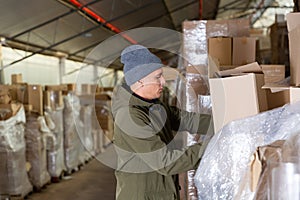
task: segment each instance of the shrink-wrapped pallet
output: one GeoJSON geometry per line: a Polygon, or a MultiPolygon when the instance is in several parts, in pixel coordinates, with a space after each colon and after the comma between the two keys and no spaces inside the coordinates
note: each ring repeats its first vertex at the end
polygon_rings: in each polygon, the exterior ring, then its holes
{"type": "Polygon", "coordinates": [[[50,182],[50,176],[47,170],[47,154],[46,150],[47,146],[47,136],[50,131],[45,125],[45,121],[44,117],[31,113],[26,115],[25,137],[26,141],[26,160],[30,163],[31,167],[28,173],[30,181],[35,188],[39,190],[45,185],[50,182]]]}
{"type": "Polygon", "coordinates": [[[26,169],[25,141],[24,136],[24,124],[26,120],[23,106],[22,105],[14,117],[13,116],[6,120],[0,121],[0,177],[0,196],[17,196],[22,198],[32,191],[32,186],[29,181],[26,169]]]}
{"type": "Polygon", "coordinates": [[[79,98],[71,93],[70,93],[66,96],[64,96],[64,109],[63,113],[64,117],[63,116],[64,122],[64,142],[65,164],[68,172],[70,172],[75,169],[80,165],[79,158],[80,153],[82,147],[80,146],[81,144],[79,138],[78,132],[76,126],[77,126],[81,123],[79,118],[80,106],[79,98]]]}
{"type": "Polygon", "coordinates": [[[82,159],[86,161],[91,158],[92,155],[95,155],[94,150],[94,146],[93,148],[94,143],[92,133],[92,109],[91,105],[82,105],[80,111],[80,120],[82,124],[83,128],[80,129],[79,134],[80,139],[82,144],[83,144],[85,150],[81,156],[81,160],[82,159]]]}
{"type": "Polygon", "coordinates": [[[64,140],[63,135],[63,107],[57,107],[56,110],[47,109],[45,112],[45,117],[47,125],[51,131],[52,133],[53,139],[51,140],[47,140],[48,146],[47,156],[48,164],[47,163],[49,175],[53,178],[59,178],[66,169],[64,161],[64,149],[63,145],[64,140]]]}

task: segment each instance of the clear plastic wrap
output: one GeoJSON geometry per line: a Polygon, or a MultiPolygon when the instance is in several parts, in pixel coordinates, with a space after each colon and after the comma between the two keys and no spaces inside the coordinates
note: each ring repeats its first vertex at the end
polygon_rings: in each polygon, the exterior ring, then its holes
{"type": "Polygon", "coordinates": [[[94,156],[94,149],[93,144],[94,144],[93,140],[92,131],[92,109],[91,105],[82,105],[80,111],[80,120],[83,126],[83,127],[80,132],[79,130],[79,135],[81,142],[83,145],[85,149],[85,153],[84,151],[82,156],[81,154],[81,159],[88,160],[93,154],[94,156]]]}
{"type": "Polygon", "coordinates": [[[78,167],[80,163],[79,161],[80,147],[79,149],[80,141],[79,136],[77,131],[76,124],[78,124],[80,119],[79,117],[80,111],[80,103],[79,98],[75,95],[71,93],[70,93],[66,96],[64,96],[64,105],[63,116],[64,122],[64,142],[65,164],[68,172],[70,172],[78,167]]]}
{"type": "Polygon", "coordinates": [[[203,65],[207,65],[208,50],[207,49],[206,27],[206,25],[207,21],[203,20],[199,21],[184,21],[183,24],[183,58],[184,58],[183,62],[184,66],[188,66],[190,65],[194,66],[203,65]]]}
{"type": "MultiPolygon", "coordinates": [[[[92,114],[92,132],[93,140],[94,144],[93,144],[95,155],[96,155],[102,151],[103,145],[103,131],[100,126],[96,116],[95,114],[92,114]]],[[[94,109],[92,112],[92,113],[96,113],[94,109]]]]}
{"type": "Polygon", "coordinates": [[[231,122],[228,124],[212,138],[207,147],[195,177],[195,181],[198,191],[198,198],[207,200],[226,199],[253,199],[255,193],[250,191],[249,180],[249,166],[251,155],[255,152],[257,147],[269,144],[277,140],[283,140],[287,138],[292,134],[299,133],[300,129],[300,102],[293,104],[289,104],[279,108],[258,114],[254,116],[231,122]]]}
{"type": "MultiPolygon", "coordinates": [[[[61,176],[62,174],[66,169],[65,165],[64,160],[63,133],[63,107],[59,107],[61,108],[56,108],[56,110],[49,110],[45,111],[45,116],[46,122],[51,131],[54,136],[55,137],[51,140],[52,144],[49,148],[47,152],[48,167],[48,171],[51,177],[56,178],[61,176]]],[[[49,144],[48,140],[47,143],[49,144]]]]}
{"type": "Polygon", "coordinates": [[[249,19],[233,19],[229,20],[216,20],[184,21],[183,24],[183,56],[185,60],[183,62],[185,66],[203,66],[203,65],[207,66],[208,52],[208,48],[207,39],[210,37],[236,37],[249,36],[249,31],[250,23],[249,19]]]}
{"type": "Polygon", "coordinates": [[[26,196],[30,192],[32,191],[32,186],[29,181],[26,169],[25,141],[24,136],[24,132],[25,114],[23,106],[21,107],[15,116],[13,116],[6,120],[0,122],[0,160],[1,158],[0,167],[0,195],[7,195],[12,196],[14,195],[22,197],[26,196]]]}
{"type": "Polygon", "coordinates": [[[44,126],[40,123],[45,119],[39,119],[45,117],[36,115],[38,114],[29,113],[26,116],[25,136],[26,142],[26,156],[27,162],[31,163],[31,167],[28,173],[30,181],[35,188],[39,190],[50,181],[50,176],[47,170],[47,165],[46,138],[41,127],[44,126]]]}
{"type": "Polygon", "coordinates": [[[185,102],[182,104],[186,107],[183,109],[192,112],[198,112],[199,108],[199,102],[198,95],[208,95],[209,93],[208,82],[208,78],[206,75],[190,73],[187,73],[186,76],[186,82],[185,89],[186,93],[185,98],[186,96],[185,102]]]}

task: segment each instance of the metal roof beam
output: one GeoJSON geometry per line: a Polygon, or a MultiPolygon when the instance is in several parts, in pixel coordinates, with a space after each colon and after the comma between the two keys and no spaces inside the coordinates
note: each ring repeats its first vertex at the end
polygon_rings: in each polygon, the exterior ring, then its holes
{"type": "MultiPolygon", "coordinates": [[[[34,30],[44,26],[57,20],[59,20],[59,19],[69,15],[75,12],[81,8],[71,8],[71,10],[67,12],[53,18],[49,20],[37,25],[19,33],[9,38],[14,39],[18,37],[34,30]]],[[[100,1],[103,1],[101,0],[95,0],[93,1],[88,3],[83,6],[86,6],[91,5],[100,1]]]]}

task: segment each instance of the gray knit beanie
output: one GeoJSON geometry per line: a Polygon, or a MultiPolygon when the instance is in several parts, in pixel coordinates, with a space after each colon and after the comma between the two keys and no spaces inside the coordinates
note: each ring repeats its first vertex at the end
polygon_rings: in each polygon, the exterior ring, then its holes
{"type": "Polygon", "coordinates": [[[132,45],[127,47],[122,51],[121,56],[121,61],[124,65],[123,71],[125,76],[125,80],[127,84],[129,86],[133,84],[137,81],[143,78],[151,73],[156,70],[162,67],[163,65],[160,59],[149,51],[146,47],[139,45],[132,45]]]}

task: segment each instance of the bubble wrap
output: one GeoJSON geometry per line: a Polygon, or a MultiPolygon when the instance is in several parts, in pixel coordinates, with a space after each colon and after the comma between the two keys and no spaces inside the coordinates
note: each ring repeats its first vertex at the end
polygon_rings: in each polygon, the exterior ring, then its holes
{"type": "Polygon", "coordinates": [[[51,177],[59,177],[66,169],[64,161],[64,149],[63,144],[64,146],[63,139],[64,141],[63,134],[63,107],[59,108],[56,108],[56,110],[49,110],[45,111],[45,115],[47,124],[50,129],[50,121],[52,121],[55,125],[51,130],[54,136],[55,141],[51,147],[49,149],[47,153],[48,161],[48,171],[51,177]]]}
{"type": "Polygon", "coordinates": [[[249,170],[249,164],[251,156],[255,151],[257,147],[269,144],[277,140],[285,139],[294,134],[300,131],[300,102],[291,105],[289,104],[282,107],[255,115],[251,117],[238,120],[232,122],[227,125],[211,139],[208,145],[195,176],[195,181],[198,191],[198,200],[224,200],[233,199],[242,200],[253,199],[254,192],[251,192],[249,186],[250,182],[248,174],[249,170]]]}
{"type": "Polygon", "coordinates": [[[64,128],[64,143],[65,163],[66,167],[69,172],[79,166],[80,162],[79,161],[80,148],[78,148],[80,144],[79,136],[76,128],[76,124],[79,123],[80,105],[79,98],[71,93],[70,93],[66,96],[64,96],[64,108],[63,112],[64,128]]]}
{"type": "Polygon", "coordinates": [[[1,158],[0,166],[0,195],[17,195],[23,197],[28,194],[32,190],[32,186],[28,178],[26,168],[25,144],[24,133],[25,114],[23,106],[22,106],[16,115],[4,121],[0,121],[0,160],[1,158]]]}
{"type": "Polygon", "coordinates": [[[26,119],[25,133],[26,143],[26,155],[27,161],[31,163],[31,168],[28,173],[30,181],[35,188],[40,189],[50,181],[50,177],[48,172],[47,169],[47,161],[46,142],[46,138],[44,134],[41,130],[40,128],[41,126],[38,120],[39,117],[41,118],[42,116],[38,116],[32,113],[33,114],[27,114],[26,119]]]}

